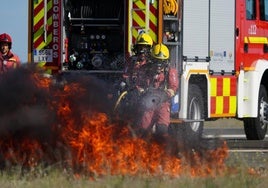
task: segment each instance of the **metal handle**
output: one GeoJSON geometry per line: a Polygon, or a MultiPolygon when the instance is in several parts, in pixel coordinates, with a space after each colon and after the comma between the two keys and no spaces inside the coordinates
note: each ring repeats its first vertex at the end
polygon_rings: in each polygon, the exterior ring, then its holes
{"type": "Polygon", "coordinates": [[[47,40],[47,0],[44,0],[44,41],[46,44],[47,40]]]}

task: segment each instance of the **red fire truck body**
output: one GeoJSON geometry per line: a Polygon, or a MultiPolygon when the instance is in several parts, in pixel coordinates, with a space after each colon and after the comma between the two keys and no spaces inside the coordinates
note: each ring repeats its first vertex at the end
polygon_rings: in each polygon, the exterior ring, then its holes
{"type": "Polygon", "coordinates": [[[171,54],[170,61],[178,68],[180,85],[177,95],[173,98],[172,114],[172,123],[186,123],[192,132],[198,135],[202,134],[204,120],[212,120],[220,118],[235,118],[244,122],[245,133],[248,139],[264,139],[267,130],[268,116],[267,94],[268,80],[268,0],[177,0],[116,0],[112,1],[104,0],[93,0],[89,1],[75,0],[29,0],[29,62],[38,63],[46,68],[51,73],[75,71],[102,74],[106,75],[114,73],[120,75],[127,60],[132,53],[132,48],[139,33],[144,32],[149,33],[155,44],[162,42],[168,46],[171,54]]]}

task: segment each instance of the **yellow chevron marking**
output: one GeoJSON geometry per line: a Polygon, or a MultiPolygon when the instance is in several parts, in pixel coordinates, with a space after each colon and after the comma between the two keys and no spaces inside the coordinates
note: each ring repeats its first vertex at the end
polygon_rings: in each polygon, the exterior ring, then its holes
{"type": "Polygon", "coordinates": [[[34,25],[38,23],[40,20],[44,18],[44,9],[42,9],[38,12],[39,13],[35,15],[34,18],[34,25]]]}
{"type": "MultiPolygon", "coordinates": [[[[38,30],[34,32],[34,42],[35,42],[43,35],[44,29],[44,25],[42,25],[38,30]]],[[[34,18],[34,24],[36,24],[42,19],[44,19],[44,9],[43,7],[34,18]]],[[[43,42],[41,42],[37,48],[40,49],[44,48],[46,45],[52,42],[52,33],[50,33],[47,37],[47,43],[43,42]]],[[[50,0],[47,3],[47,11],[50,11],[52,8],[53,2],[54,1],[50,0]]],[[[47,26],[51,26],[52,24],[52,15],[48,18],[47,19],[47,26]]],[[[33,8],[35,8],[42,2],[43,4],[43,1],[41,1],[33,8]]]]}
{"type": "Polygon", "coordinates": [[[145,27],[145,20],[142,20],[141,16],[140,18],[139,16],[134,10],[133,15],[133,20],[135,20],[138,24],[140,27],[145,27]]]}

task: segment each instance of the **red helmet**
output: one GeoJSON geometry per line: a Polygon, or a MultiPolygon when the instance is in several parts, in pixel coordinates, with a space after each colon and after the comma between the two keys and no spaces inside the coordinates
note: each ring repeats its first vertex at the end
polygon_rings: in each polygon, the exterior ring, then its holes
{"type": "Polygon", "coordinates": [[[5,33],[4,33],[0,35],[0,43],[5,42],[9,44],[9,48],[11,49],[12,41],[12,39],[9,34],[5,33]]]}

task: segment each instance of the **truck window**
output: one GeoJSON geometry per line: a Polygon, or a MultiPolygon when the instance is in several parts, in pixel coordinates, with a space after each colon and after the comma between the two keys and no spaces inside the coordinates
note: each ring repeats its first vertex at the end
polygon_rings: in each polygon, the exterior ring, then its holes
{"type": "Polygon", "coordinates": [[[254,0],[246,0],[246,19],[249,20],[255,20],[256,18],[256,1],[254,0]]]}
{"type": "Polygon", "coordinates": [[[260,19],[266,21],[268,21],[268,0],[260,0],[260,19]]]}

